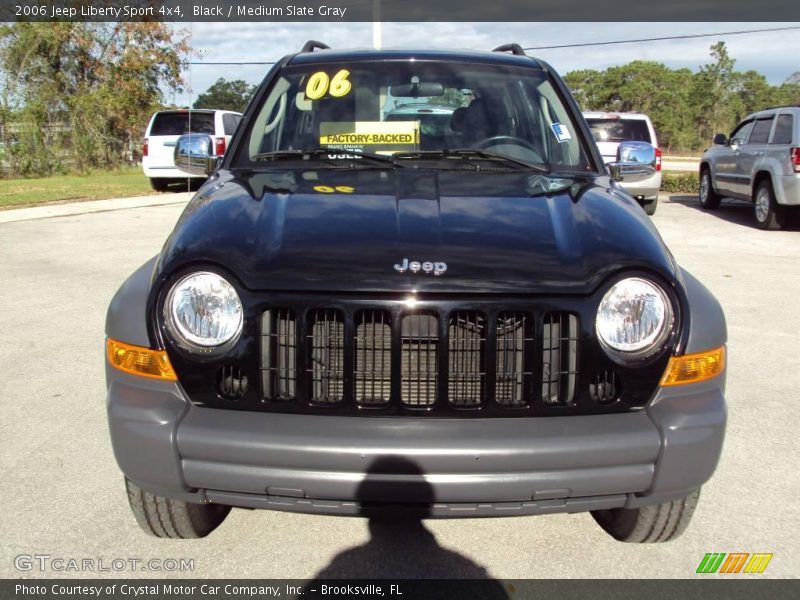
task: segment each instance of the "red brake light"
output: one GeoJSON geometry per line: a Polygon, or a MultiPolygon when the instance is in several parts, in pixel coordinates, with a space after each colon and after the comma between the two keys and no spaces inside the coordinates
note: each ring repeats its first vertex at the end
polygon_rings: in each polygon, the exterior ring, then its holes
{"type": "Polygon", "coordinates": [[[795,147],[791,149],[791,160],[793,167],[795,173],[800,173],[800,147],[795,147]]]}
{"type": "Polygon", "coordinates": [[[659,147],[655,149],[656,157],[656,171],[661,171],[662,167],[662,152],[659,147]]]}
{"type": "Polygon", "coordinates": [[[220,156],[224,155],[226,148],[226,141],[224,137],[216,137],[215,140],[215,155],[220,156]]]}
{"type": "Polygon", "coordinates": [[[148,156],[148,146],[149,146],[147,137],[146,139],[145,137],[142,148],[142,152],[144,157],[148,156]]]}

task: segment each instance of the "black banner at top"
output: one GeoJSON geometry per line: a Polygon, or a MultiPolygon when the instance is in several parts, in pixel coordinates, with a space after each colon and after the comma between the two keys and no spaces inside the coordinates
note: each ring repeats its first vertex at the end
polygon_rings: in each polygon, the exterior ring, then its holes
{"type": "Polygon", "coordinates": [[[153,20],[177,22],[203,21],[214,22],[358,22],[381,21],[385,22],[446,21],[479,22],[549,22],[555,21],[642,22],[652,21],[667,22],[800,21],[800,2],[793,0],[664,0],[649,2],[638,0],[609,0],[603,3],[592,0],[237,0],[230,2],[211,0],[0,0],[0,21],[144,21],[153,20]]]}

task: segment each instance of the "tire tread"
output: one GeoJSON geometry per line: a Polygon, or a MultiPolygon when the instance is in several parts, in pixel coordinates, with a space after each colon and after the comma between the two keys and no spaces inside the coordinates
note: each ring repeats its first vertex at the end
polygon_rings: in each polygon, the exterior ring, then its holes
{"type": "Polygon", "coordinates": [[[697,489],[686,497],[670,502],[633,509],[615,509],[591,512],[595,519],[604,530],[618,540],[630,543],[657,543],[670,541],[678,537],[684,532],[690,521],[697,505],[701,489],[697,489]]]}
{"type": "Polygon", "coordinates": [[[226,517],[230,510],[228,506],[209,504],[196,504],[161,496],[157,496],[143,490],[126,478],[125,483],[130,506],[140,528],[150,535],[162,538],[183,539],[204,537],[216,528],[226,517]]]}

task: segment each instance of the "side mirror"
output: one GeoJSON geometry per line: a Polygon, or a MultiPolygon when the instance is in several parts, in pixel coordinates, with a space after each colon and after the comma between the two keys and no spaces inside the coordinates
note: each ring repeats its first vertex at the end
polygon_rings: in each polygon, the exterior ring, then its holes
{"type": "Polygon", "coordinates": [[[217,167],[219,156],[214,155],[214,141],[209,135],[193,133],[180,136],[176,142],[174,154],[174,162],[176,167],[187,174],[199,176],[207,176],[212,174],[217,167]]]}
{"type": "Polygon", "coordinates": [[[656,148],[649,143],[643,142],[628,141],[620,143],[617,152],[617,161],[607,164],[612,181],[636,182],[649,178],[656,173],[656,148]]]}
{"type": "Polygon", "coordinates": [[[714,135],[713,140],[713,144],[718,145],[726,145],[730,142],[724,133],[718,133],[714,135]]]}

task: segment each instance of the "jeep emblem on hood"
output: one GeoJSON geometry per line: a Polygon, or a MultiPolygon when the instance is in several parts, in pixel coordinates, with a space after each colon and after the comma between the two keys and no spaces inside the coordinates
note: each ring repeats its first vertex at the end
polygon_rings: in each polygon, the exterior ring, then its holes
{"type": "Polygon", "coordinates": [[[401,273],[404,273],[408,271],[415,273],[422,271],[427,274],[433,273],[436,276],[441,276],[447,271],[447,265],[443,262],[424,262],[410,261],[405,257],[400,264],[395,264],[394,269],[401,273]]]}

